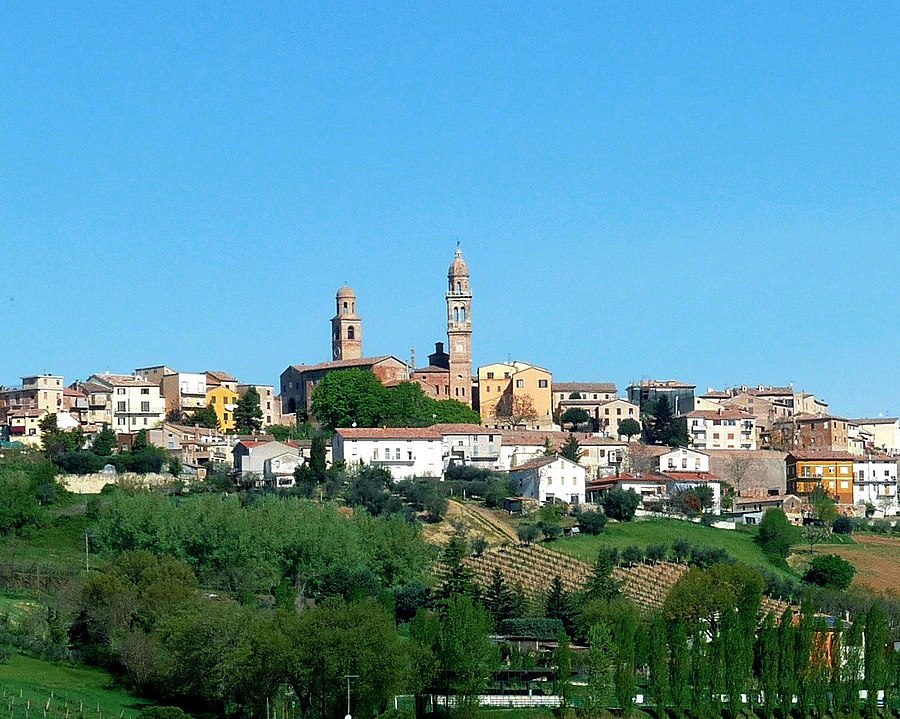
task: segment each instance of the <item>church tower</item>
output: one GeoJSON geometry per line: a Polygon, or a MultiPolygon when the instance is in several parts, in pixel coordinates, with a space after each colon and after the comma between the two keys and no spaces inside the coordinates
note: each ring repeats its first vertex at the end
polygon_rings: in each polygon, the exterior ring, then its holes
{"type": "Polygon", "coordinates": [[[354,290],[348,286],[343,286],[336,293],[336,314],[332,319],[332,350],[333,360],[357,359],[362,357],[362,327],[361,318],[357,315],[355,310],[356,296],[354,290]]]}
{"type": "Polygon", "coordinates": [[[450,399],[456,399],[471,407],[472,403],[471,316],[472,293],[469,284],[469,271],[460,251],[457,247],[454,259],[448,271],[448,290],[446,295],[448,314],[448,338],[450,399]]]}

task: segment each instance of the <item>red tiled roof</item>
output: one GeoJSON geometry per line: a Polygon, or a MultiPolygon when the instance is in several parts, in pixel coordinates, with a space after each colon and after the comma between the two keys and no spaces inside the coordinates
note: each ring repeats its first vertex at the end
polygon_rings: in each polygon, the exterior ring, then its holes
{"type": "Polygon", "coordinates": [[[461,435],[490,434],[497,435],[501,431],[474,424],[461,424],[446,423],[442,424],[435,424],[430,428],[443,435],[461,435]]]}
{"type": "Polygon", "coordinates": [[[549,465],[559,460],[571,463],[580,466],[570,460],[559,455],[553,455],[551,456],[542,456],[534,458],[520,465],[510,468],[510,473],[521,471],[525,471],[538,468],[549,465]]]}
{"type": "MultiPolygon", "coordinates": [[[[562,431],[524,430],[513,430],[503,429],[498,431],[502,433],[504,445],[533,446],[543,446],[548,438],[552,446],[561,446],[569,437],[571,433],[562,431]]],[[[607,445],[624,446],[627,442],[602,437],[598,437],[588,433],[573,433],[581,446],[603,446],[607,445]]]]}
{"type": "Polygon", "coordinates": [[[630,386],[637,386],[643,388],[668,389],[694,389],[696,385],[685,383],[675,380],[643,380],[635,385],[634,383],[630,386]]]}
{"type": "Polygon", "coordinates": [[[318,371],[322,370],[335,369],[333,370],[358,367],[362,368],[371,367],[391,358],[401,364],[405,364],[402,361],[395,357],[389,355],[366,358],[348,359],[325,362],[314,365],[292,365],[293,368],[300,372],[318,371]]]}
{"type": "Polygon", "coordinates": [[[826,461],[830,460],[847,461],[858,461],[862,457],[841,451],[825,451],[803,450],[788,452],[787,462],[792,458],[797,461],[826,461]]]}
{"type": "Polygon", "coordinates": [[[898,417],[880,417],[878,418],[860,418],[849,420],[856,424],[892,424],[898,421],[898,417]]]}
{"type": "Polygon", "coordinates": [[[386,439],[413,440],[417,439],[426,440],[440,440],[442,435],[430,427],[423,428],[340,428],[335,431],[346,440],[373,440],[386,439]]]}
{"type": "Polygon", "coordinates": [[[554,382],[552,385],[552,392],[616,392],[616,387],[615,383],[603,382],[554,382]]]}
{"type": "Polygon", "coordinates": [[[692,472],[669,470],[667,470],[659,473],[663,476],[673,480],[688,481],[719,481],[720,477],[707,472],[692,472]]]}
{"type": "Polygon", "coordinates": [[[719,410],[695,410],[687,413],[683,416],[690,418],[717,419],[751,419],[755,416],[738,409],[726,408],[719,410]]]}

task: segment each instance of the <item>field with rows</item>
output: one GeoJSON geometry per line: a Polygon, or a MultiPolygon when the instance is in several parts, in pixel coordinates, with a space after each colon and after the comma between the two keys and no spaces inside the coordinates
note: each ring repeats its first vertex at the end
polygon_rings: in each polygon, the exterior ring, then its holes
{"type": "Polygon", "coordinates": [[[15,654],[6,663],[0,663],[0,711],[4,712],[4,719],[134,719],[147,704],[131,694],[112,685],[113,677],[103,670],[55,664],[15,654]]]}

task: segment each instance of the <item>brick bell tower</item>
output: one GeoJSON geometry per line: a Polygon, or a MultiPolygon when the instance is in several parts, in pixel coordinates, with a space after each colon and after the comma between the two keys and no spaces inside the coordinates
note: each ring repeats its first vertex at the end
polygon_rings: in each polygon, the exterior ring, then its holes
{"type": "Polygon", "coordinates": [[[332,329],[332,360],[357,359],[362,357],[362,322],[355,310],[356,296],[354,290],[348,286],[343,286],[336,293],[336,315],[331,319],[332,329]]]}
{"type": "Polygon", "coordinates": [[[469,284],[469,270],[462,256],[461,249],[457,248],[448,272],[448,290],[446,294],[448,317],[448,333],[449,373],[450,399],[454,399],[472,407],[472,379],[471,340],[472,333],[471,316],[472,293],[469,284]]]}

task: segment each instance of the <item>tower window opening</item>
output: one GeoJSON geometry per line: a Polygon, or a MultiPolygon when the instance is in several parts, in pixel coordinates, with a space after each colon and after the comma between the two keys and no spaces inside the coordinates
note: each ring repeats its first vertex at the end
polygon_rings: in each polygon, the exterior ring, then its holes
{"type": "Polygon", "coordinates": [[[461,307],[460,310],[459,317],[459,321],[461,322],[465,322],[466,320],[466,311],[465,307],[461,307]]]}
{"type": "Polygon", "coordinates": [[[355,330],[353,326],[349,326],[347,330],[347,339],[350,340],[354,340],[355,338],[355,330]]]}
{"type": "Polygon", "coordinates": [[[348,304],[345,300],[345,302],[343,302],[343,311],[346,313],[348,310],[348,304]]]}
{"type": "Polygon", "coordinates": [[[459,317],[460,311],[458,307],[454,307],[453,310],[453,318],[454,322],[459,322],[459,317]]]}
{"type": "Polygon", "coordinates": [[[459,293],[462,291],[461,286],[461,282],[457,281],[456,284],[456,292],[459,293]]]}

